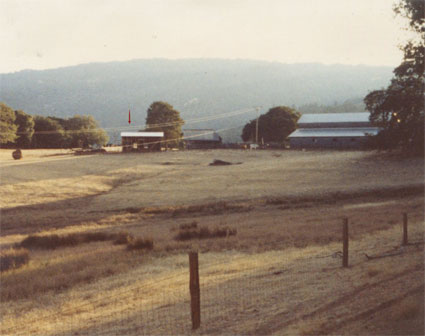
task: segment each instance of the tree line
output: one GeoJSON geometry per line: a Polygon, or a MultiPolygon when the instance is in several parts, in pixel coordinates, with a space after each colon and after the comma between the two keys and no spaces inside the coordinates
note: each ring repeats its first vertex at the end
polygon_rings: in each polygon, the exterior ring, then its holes
{"type": "Polygon", "coordinates": [[[97,121],[91,116],[86,116],[76,115],[68,119],[54,117],[34,116],[28,114],[21,110],[14,110],[4,103],[0,102],[0,146],[12,148],[74,148],[79,147],[86,148],[93,145],[104,145],[108,142],[108,137],[105,131],[99,127],[97,121]]]}
{"type": "Polygon", "coordinates": [[[338,103],[336,102],[332,105],[324,105],[316,103],[311,103],[302,105],[298,107],[293,107],[298,111],[303,114],[322,113],[336,113],[359,112],[366,112],[366,108],[362,98],[358,97],[360,98],[355,98],[347,100],[342,103],[338,103]]]}

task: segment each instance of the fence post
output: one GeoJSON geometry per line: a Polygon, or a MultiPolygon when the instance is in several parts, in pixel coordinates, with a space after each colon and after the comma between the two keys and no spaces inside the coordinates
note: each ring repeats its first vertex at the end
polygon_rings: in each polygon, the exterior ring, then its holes
{"type": "Polygon", "coordinates": [[[198,252],[189,252],[190,279],[190,283],[189,285],[190,289],[191,303],[191,311],[192,329],[198,329],[200,326],[200,290],[199,277],[198,256],[198,252]]]}
{"type": "Polygon", "coordinates": [[[348,218],[344,218],[343,221],[343,255],[342,266],[344,267],[348,267],[348,247],[349,243],[348,226],[348,218]]]}
{"type": "Polygon", "coordinates": [[[409,244],[408,243],[408,218],[407,213],[403,213],[403,240],[402,244],[405,245],[409,244]]]}

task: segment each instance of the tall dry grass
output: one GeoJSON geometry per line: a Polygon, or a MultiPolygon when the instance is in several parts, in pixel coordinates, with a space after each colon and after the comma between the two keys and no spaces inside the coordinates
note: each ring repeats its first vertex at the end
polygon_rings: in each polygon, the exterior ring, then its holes
{"type": "Polygon", "coordinates": [[[24,299],[31,299],[49,292],[58,293],[69,290],[77,285],[91,283],[103,278],[124,273],[137,265],[143,264],[145,260],[138,255],[133,255],[121,247],[112,245],[107,246],[103,243],[97,243],[102,245],[94,247],[91,253],[77,254],[74,258],[72,248],[68,248],[68,251],[64,251],[63,256],[56,256],[52,255],[35,260],[27,267],[3,273],[1,279],[2,287],[0,293],[0,298],[2,302],[12,301],[24,299]]]}
{"type": "Polygon", "coordinates": [[[173,238],[178,241],[183,241],[195,239],[221,238],[232,236],[234,236],[237,234],[237,230],[232,228],[226,227],[215,227],[214,229],[210,229],[208,226],[198,227],[196,222],[193,222],[189,224],[184,224],[180,226],[179,232],[173,238]]]}
{"type": "Polygon", "coordinates": [[[116,244],[126,244],[133,237],[127,232],[110,233],[97,231],[99,232],[87,232],[73,233],[65,235],[60,235],[56,234],[50,235],[31,235],[25,238],[21,243],[17,244],[21,247],[33,249],[35,248],[42,249],[55,249],[61,247],[76,246],[81,244],[93,242],[112,241],[116,244]]]}
{"type": "Polygon", "coordinates": [[[0,271],[2,272],[18,268],[28,263],[30,258],[29,255],[29,250],[22,248],[15,249],[14,247],[9,249],[0,251],[0,271]]]}

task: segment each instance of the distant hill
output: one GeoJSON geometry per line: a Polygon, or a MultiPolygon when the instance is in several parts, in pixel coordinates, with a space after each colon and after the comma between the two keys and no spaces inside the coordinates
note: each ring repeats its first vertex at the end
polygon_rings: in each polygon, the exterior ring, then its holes
{"type": "MultiPolygon", "coordinates": [[[[48,116],[68,117],[78,114],[91,114],[113,135],[112,140],[117,137],[118,127],[125,129],[128,125],[128,109],[131,109],[132,125],[144,125],[147,109],[153,101],[162,100],[172,104],[186,121],[188,128],[205,128],[224,129],[235,128],[239,133],[242,126],[257,115],[257,111],[244,112],[247,108],[262,106],[260,113],[266,112],[270,107],[280,105],[303,106],[307,111],[319,106],[322,112],[323,106],[340,104],[354,98],[358,102],[371,90],[378,89],[387,85],[392,75],[392,67],[308,64],[285,64],[261,61],[238,60],[202,59],[168,60],[158,59],[104,63],[94,63],[41,71],[28,70],[7,74],[0,74],[0,99],[14,109],[21,109],[28,113],[48,116]],[[237,110],[242,110],[240,114],[230,115],[225,114],[237,110]]],[[[237,139],[239,135],[230,130],[225,133],[224,140],[237,139]]]]}
{"type": "Polygon", "coordinates": [[[341,103],[334,102],[336,103],[329,105],[320,105],[316,103],[303,105],[296,108],[301,114],[317,113],[335,113],[358,112],[366,112],[366,107],[363,101],[363,97],[358,98],[349,99],[341,103]]]}

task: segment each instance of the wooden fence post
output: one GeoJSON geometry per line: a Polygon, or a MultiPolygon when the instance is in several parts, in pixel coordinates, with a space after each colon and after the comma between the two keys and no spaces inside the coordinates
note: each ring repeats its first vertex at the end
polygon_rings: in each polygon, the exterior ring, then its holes
{"type": "Polygon", "coordinates": [[[408,218],[407,213],[403,213],[403,239],[402,243],[403,245],[407,245],[408,243],[408,218]]]}
{"type": "Polygon", "coordinates": [[[198,256],[198,252],[189,252],[190,279],[190,283],[189,285],[190,289],[191,301],[191,309],[192,329],[198,329],[200,326],[200,290],[199,277],[198,256]]]}
{"type": "Polygon", "coordinates": [[[344,267],[348,267],[348,247],[349,243],[348,226],[348,218],[344,218],[343,221],[343,255],[342,266],[344,267]]]}

